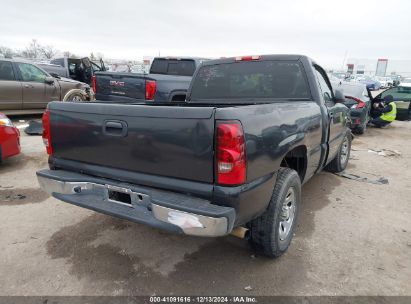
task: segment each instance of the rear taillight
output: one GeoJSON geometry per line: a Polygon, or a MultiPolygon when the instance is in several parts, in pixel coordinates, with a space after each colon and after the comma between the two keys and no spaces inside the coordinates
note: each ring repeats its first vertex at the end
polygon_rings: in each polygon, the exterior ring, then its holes
{"type": "Polygon", "coordinates": [[[239,185],[244,183],[246,179],[246,168],[245,145],[244,134],[242,126],[239,121],[221,121],[216,123],[216,175],[217,183],[221,185],[239,185]]]}
{"type": "Polygon", "coordinates": [[[244,56],[236,57],[235,60],[238,61],[247,61],[258,60],[262,57],[258,55],[253,55],[255,56],[244,56]]]}
{"type": "Polygon", "coordinates": [[[50,155],[52,154],[51,138],[50,131],[50,113],[48,109],[47,108],[43,114],[42,119],[43,132],[42,134],[43,142],[46,148],[47,154],[50,155]]]}
{"type": "Polygon", "coordinates": [[[96,77],[94,74],[91,78],[91,87],[94,93],[96,93],[96,77]]]}
{"type": "Polygon", "coordinates": [[[364,108],[366,104],[367,103],[365,103],[360,99],[355,97],[349,96],[345,96],[345,98],[353,100],[358,103],[350,108],[354,108],[357,109],[364,108]]]}
{"type": "Polygon", "coordinates": [[[154,100],[154,98],[156,91],[156,81],[152,80],[146,80],[145,85],[145,100],[154,100]]]}

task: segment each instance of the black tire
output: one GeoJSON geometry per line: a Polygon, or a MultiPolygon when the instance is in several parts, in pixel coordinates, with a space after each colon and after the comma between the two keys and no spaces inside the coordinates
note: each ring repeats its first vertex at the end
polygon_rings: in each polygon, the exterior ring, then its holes
{"type": "Polygon", "coordinates": [[[333,173],[338,173],[344,171],[347,166],[350,154],[351,148],[352,137],[351,134],[346,134],[344,137],[343,141],[339,148],[338,152],[336,156],[325,168],[325,170],[326,170],[333,173]],[[348,145],[345,149],[345,142],[348,145]]]}
{"type": "Polygon", "coordinates": [[[359,126],[352,130],[353,132],[353,133],[361,135],[365,133],[366,129],[366,124],[368,123],[364,122],[363,124],[359,126]]]}
{"type": "MultiPolygon", "coordinates": [[[[282,255],[288,248],[291,242],[296,224],[301,200],[301,181],[299,176],[296,171],[288,168],[280,168],[269,205],[266,211],[259,217],[249,223],[250,233],[249,242],[256,252],[269,257],[276,258],[282,255]],[[293,218],[290,223],[286,220],[287,212],[283,207],[286,207],[286,200],[289,196],[292,189],[295,200],[293,204],[294,205],[293,218]],[[286,222],[290,225],[285,236],[284,223],[286,222]],[[282,232],[280,234],[280,228],[282,232]]],[[[291,211],[288,211],[288,218],[290,219],[291,211]]]]}

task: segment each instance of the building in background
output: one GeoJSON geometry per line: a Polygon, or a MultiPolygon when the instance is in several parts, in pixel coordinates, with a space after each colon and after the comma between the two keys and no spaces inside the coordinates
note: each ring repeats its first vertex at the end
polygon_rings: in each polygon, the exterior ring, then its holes
{"type": "Polygon", "coordinates": [[[352,71],[353,74],[363,74],[371,76],[377,75],[381,76],[390,75],[400,75],[403,77],[411,77],[411,60],[382,59],[376,59],[354,58],[348,58],[347,61],[345,72],[352,71]]]}
{"type": "Polygon", "coordinates": [[[377,64],[376,71],[375,75],[378,76],[386,76],[388,61],[388,59],[378,59],[377,64]]]}

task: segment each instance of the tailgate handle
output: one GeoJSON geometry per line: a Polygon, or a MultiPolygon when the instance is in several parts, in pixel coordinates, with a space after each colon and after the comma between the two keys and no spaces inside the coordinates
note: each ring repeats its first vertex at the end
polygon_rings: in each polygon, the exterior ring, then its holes
{"type": "Polygon", "coordinates": [[[127,123],[123,121],[115,121],[109,120],[111,121],[105,121],[103,127],[103,134],[113,136],[123,136],[123,137],[127,135],[127,123]]]}

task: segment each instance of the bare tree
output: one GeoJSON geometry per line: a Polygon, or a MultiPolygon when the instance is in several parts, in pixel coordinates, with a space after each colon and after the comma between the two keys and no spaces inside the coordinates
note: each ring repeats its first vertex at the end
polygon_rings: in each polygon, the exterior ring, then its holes
{"type": "Polygon", "coordinates": [[[13,50],[11,48],[3,46],[0,46],[0,54],[3,54],[5,58],[11,58],[14,54],[13,50]]]}
{"type": "Polygon", "coordinates": [[[55,50],[53,46],[48,45],[46,46],[39,46],[39,49],[41,53],[46,59],[50,59],[54,57],[57,51],[55,50]]]}
{"type": "Polygon", "coordinates": [[[31,43],[29,45],[22,53],[23,56],[27,58],[35,59],[39,57],[40,53],[40,47],[36,39],[32,39],[31,43]]]}
{"type": "Polygon", "coordinates": [[[66,52],[63,52],[64,57],[69,58],[77,58],[77,56],[69,51],[64,51],[66,52]]]}

